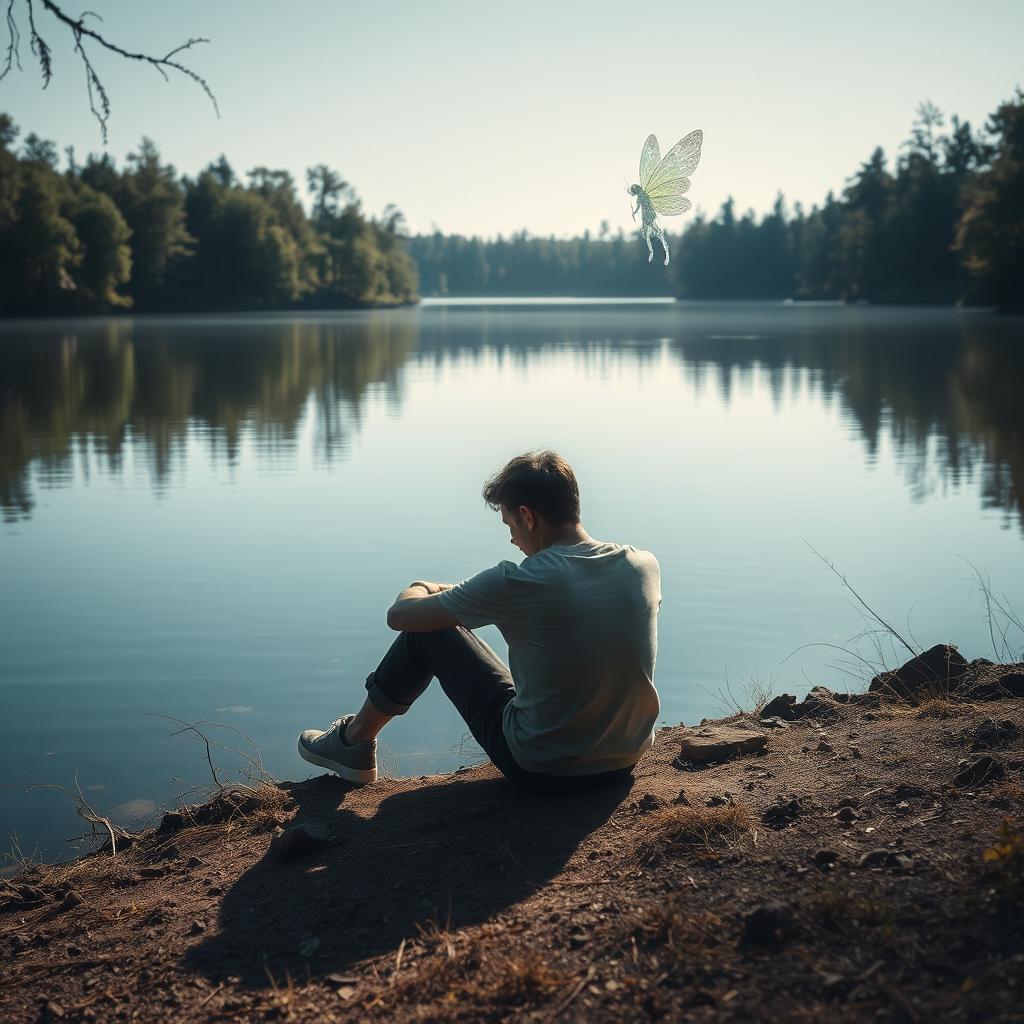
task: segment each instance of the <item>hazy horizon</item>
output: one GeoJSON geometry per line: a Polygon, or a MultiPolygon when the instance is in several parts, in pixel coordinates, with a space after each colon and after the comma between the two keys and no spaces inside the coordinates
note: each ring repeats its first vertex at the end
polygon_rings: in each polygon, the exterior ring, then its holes
{"type": "MultiPolygon", "coordinates": [[[[208,81],[220,104],[220,120],[197,85],[178,75],[166,84],[154,69],[89,48],[112,102],[107,151],[120,163],[146,134],[179,173],[193,176],[223,153],[240,177],[257,165],[290,170],[306,203],[305,168],[321,161],[335,168],[355,187],[368,214],[379,215],[389,202],[403,210],[411,233],[441,232],[491,238],[527,230],[531,235],[569,237],[601,228],[633,230],[623,179],[634,180],[642,140],[654,130],[664,151],[694,127],[705,130],[704,156],[693,178],[691,214],[666,219],[666,229],[679,233],[698,211],[713,216],[729,194],[738,211],[767,212],[779,190],[808,209],[843,184],[879,144],[891,163],[909,134],[918,103],[927,100],[979,128],[1021,80],[1016,43],[1024,29],[1024,7],[992,0],[967,20],[952,3],[863,4],[852,24],[844,11],[793,2],[769,9],[749,3],[723,10],[663,11],[654,27],[613,3],[553,8],[536,3],[496,5],[481,22],[478,10],[458,0],[437,11],[398,1],[365,8],[311,0],[284,17],[273,5],[226,0],[214,6],[187,0],[170,10],[103,0],[91,6],[105,19],[89,23],[123,47],[161,54],[197,35],[212,40],[179,56],[208,81]]],[[[104,149],[87,101],[84,75],[67,30],[40,9],[36,25],[53,50],[55,77],[45,92],[28,41],[21,7],[21,71],[14,69],[0,87],[0,106],[27,132],[73,147],[78,160],[104,149]]]]}

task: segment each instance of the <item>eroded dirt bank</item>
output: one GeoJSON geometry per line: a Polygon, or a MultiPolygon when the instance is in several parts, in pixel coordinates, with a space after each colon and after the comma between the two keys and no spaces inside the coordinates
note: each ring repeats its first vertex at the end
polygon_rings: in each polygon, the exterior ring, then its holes
{"type": "Polygon", "coordinates": [[[172,815],[112,857],[108,850],[61,868],[35,868],[0,886],[0,1020],[581,1020],[1024,1021],[1024,688],[1024,667],[973,663],[945,691],[898,693],[897,682],[853,700],[818,690],[811,698],[711,724],[766,738],[762,749],[701,763],[714,736],[676,726],[661,731],[631,784],[567,798],[518,794],[488,765],[445,776],[392,780],[356,790],[331,776],[235,796],[172,815]]]}

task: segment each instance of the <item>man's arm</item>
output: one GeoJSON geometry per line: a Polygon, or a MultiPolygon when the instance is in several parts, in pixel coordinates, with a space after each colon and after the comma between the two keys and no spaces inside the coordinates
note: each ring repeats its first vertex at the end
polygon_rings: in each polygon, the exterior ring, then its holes
{"type": "Polygon", "coordinates": [[[387,612],[387,624],[391,629],[402,632],[427,632],[458,625],[458,620],[443,608],[438,598],[440,592],[451,588],[453,584],[443,584],[424,581],[416,581],[402,591],[387,612]]]}

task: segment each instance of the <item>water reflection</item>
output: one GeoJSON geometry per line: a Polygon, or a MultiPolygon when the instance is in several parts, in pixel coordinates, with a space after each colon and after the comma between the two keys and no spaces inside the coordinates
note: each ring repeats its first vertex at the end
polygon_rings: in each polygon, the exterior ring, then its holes
{"type": "Polygon", "coordinates": [[[896,450],[912,495],[922,500],[932,488],[979,477],[983,503],[1020,521],[1024,502],[1024,408],[1019,397],[1024,368],[1022,321],[976,313],[805,306],[686,304],[663,307],[547,306],[541,308],[463,305],[336,316],[118,320],[0,326],[0,506],[7,521],[30,517],[40,488],[66,485],[96,465],[113,477],[123,473],[126,450],[147,465],[153,488],[163,491],[187,456],[187,443],[199,439],[218,460],[234,466],[246,441],[265,464],[295,458],[301,427],[312,409],[314,457],[326,464],[345,456],[359,427],[362,402],[370,389],[380,390],[400,408],[402,367],[413,360],[422,366],[473,363],[494,355],[522,367],[551,349],[571,348],[591,370],[608,374],[622,359],[647,367],[668,347],[698,394],[712,387],[727,404],[757,376],[768,381],[776,405],[805,390],[826,406],[836,401],[862,437],[869,462],[885,440],[896,450]]]}

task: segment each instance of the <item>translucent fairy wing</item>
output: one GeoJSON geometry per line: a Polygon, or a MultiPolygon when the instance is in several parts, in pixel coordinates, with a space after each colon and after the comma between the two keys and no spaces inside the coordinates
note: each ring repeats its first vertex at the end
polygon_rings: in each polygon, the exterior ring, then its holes
{"type": "MultiPolygon", "coordinates": [[[[660,195],[655,198],[651,198],[652,205],[656,212],[663,215],[676,215],[681,214],[691,208],[691,202],[683,196],[678,195],[660,195]]],[[[688,187],[689,179],[682,179],[686,181],[688,187]]]]}
{"type": "Polygon", "coordinates": [[[646,140],[642,149],[640,160],[640,186],[646,190],[648,182],[660,161],[660,150],[656,135],[652,133],[646,140]]]}
{"type": "Polygon", "coordinates": [[[696,169],[700,160],[703,131],[698,129],[687,135],[666,154],[655,169],[644,187],[649,197],[653,200],[656,194],[663,197],[677,195],[689,187],[688,175],[696,169]]]}

